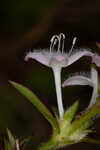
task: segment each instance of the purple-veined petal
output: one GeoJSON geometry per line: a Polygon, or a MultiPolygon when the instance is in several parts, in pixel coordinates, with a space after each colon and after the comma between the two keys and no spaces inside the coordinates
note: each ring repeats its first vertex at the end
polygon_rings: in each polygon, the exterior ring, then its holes
{"type": "Polygon", "coordinates": [[[84,56],[88,56],[93,57],[94,54],[92,52],[85,50],[81,51],[78,51],[70,55],[69,58],[68,66],[80,59],[80,58],[84,56]]]}
{"type": "Polygon", "coordinates": [[[49,59],[46,58],[45,55],[42,54],[42,52],[29,52],[25,57],[26,62],[27,61],[31,58],[39,62],[44,65],[49,66],[49,59]]]}
{"type": "Polygon", "coordinates": [[[77,76],[79,75],[70,77],[66,80],[64,82],[62,85],[62,87],[76,85],[88,85],[93,86],[93,85],[92,81],[88,78],[83,76],[77,76]]]}

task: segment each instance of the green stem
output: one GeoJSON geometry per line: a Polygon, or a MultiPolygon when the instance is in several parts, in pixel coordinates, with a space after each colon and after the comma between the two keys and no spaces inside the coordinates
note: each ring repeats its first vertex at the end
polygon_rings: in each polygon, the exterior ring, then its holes
{"type": "Polygon", "coordinates": [[[55,150],[54,142],[51,140],[48,141],[48,142],[43,145],[42,145],[37,149],[40,150],[55,150]]]}

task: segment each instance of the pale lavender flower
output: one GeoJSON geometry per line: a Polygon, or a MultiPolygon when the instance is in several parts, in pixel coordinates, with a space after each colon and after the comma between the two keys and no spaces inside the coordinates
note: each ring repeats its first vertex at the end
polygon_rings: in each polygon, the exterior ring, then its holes
{"type": "Polygon", "coordinates": [[[62,87],[70,86],[77,85],[88,85],[93,87],[92,97],[91,98],[90,103],[88,107],[89,108],[94,104],[95,104],[97,96],[98,96],[98,77],[97,70],[93,67],[91,67],[91,73],[90,77],[86,77],[81,75],[77,75],[70,77],[66,80],[64,82],[62,85],[62,87]]]}
{"type": "Polygon", "coordinates": [[[25,58],[26,61],[30,59],[30,58],[34,59],[44,65],[52,68],[54,75],[56,88],[57,98],[58,106],[60,117],[61,119],[63,116],[64,111],[63,106],[62,100],[61,83],[61,69],[70,65],[78,60],[82,57],[84,56],[88,56],[92,57],[92,61],[97,65],[100,66],[99,59],[100,61],[100,57],[85,49],[86,50],[80,50],[74,53],[72,53],[72,50],[75,44],[76,40],[76,38],[73,39],[72,47],[69,52],[70,53],[64,52],[64,43],[65,35],[61,33],[58,37],[58,35],[54,35],[51,39],[50,51],[43,50],[31,52],[28,53],[25,58]],[[56,51],[54,51],[54,48],[57,43],[58,43],[58,50],[56,51]]]}
{"type": "Polygon", "coordinates": [[[57,97],[58,108],[59,110],[60,119],[62,119],[64,112],[64,110],[62,100],[61,84],[61,71],[62,67],[65,67],[68,61],[68,57],[63,51],[64,47],[64,43],[65,35],[61,33],[59,36],[56,35],[51,38],[51,42],[50,49],[49,53],[48,51],[44,51],[42,50],[37,52],[33,51],[35,52],[30,52],[26,55],[25,59],[26,61],[30,58],[34,59],[43,64],[47,66],[52,68],[54,75],[56,89],[57,97]],[[55,46],[58,41],[58,51],[56,52],[52,50],[54,50],[54,46],[55,46]],[[62,41],[62,52],[60,51],[61,47],[61,39],[62,41]]]}

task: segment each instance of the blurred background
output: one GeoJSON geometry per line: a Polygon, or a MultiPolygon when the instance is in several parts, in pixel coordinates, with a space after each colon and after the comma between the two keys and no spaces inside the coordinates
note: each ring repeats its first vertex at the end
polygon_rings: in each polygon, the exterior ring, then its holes
{"type": "MultiPolygon", "coordinates": [[[[27,52],[31,50],[42,49],[49,49],[51,36],[62,32],[66,35],[65,48],[66,53],[71,47],[73,38],[77,36],[77,41],[75,47],[76,49],[81,47],[90,48],[94,52],[100,53],[100,49],[96,47],[96,42],[100,42],[100,0],[83,0],[85,1],[77,0],[36,0],[4,0],[0,2],[0,135],[5,134],[7,128],[9,128],[16,137],[24,138],[25,137],[32,136],[32,140],[27,147],[27,149],[37,149],[38,145],[47,141],[52,133],[51,127],[48,123],[38,111],[21,95],[9,84],[8,80],[15,81],[24,85],[31,89],[52,112],[52,106],[56,106],[56,98],[53,75],[51,69],[41,65],[35,61],[31,60],[25,63],[24,58],[27,52]]],[[[92,89],[87,86],[83,87],[75,86],[63,89],[63,98],[65,109],[78,99],[80,103],[79,111],[81,111],[88,106],[89,101],[91,97],[92,89]]],[[[90,58],[84,57],[74,64],[70,66],[62,71],[62,82],[71,74],[78,72],[88,72],[90,68],[90,58]]],[[[84,148],[93,150],[95,149],[99,150],[100,146],[95,144],[90,144],[83,143],[77,144],[64,149],[79,150],[84,148]]],[[[97,133],[100,133],[100,118],[94,123],[93,128],[96,128],[97,133]]]]}

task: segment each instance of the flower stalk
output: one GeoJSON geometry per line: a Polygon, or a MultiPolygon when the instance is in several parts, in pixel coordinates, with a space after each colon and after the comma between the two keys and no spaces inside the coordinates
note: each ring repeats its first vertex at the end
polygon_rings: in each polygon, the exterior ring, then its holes
{"type": "Polygon", "coordinates": [[[55,81],[56,92],[57,96],[57,100],[59,113],[60,119],[64,118],[63,117],[64,111],[63,105],[62,98],[61,83],[61,68],[57,67],[59,68],[55,67],[57,68],[53,68],[54,77],[55,81]]]}

